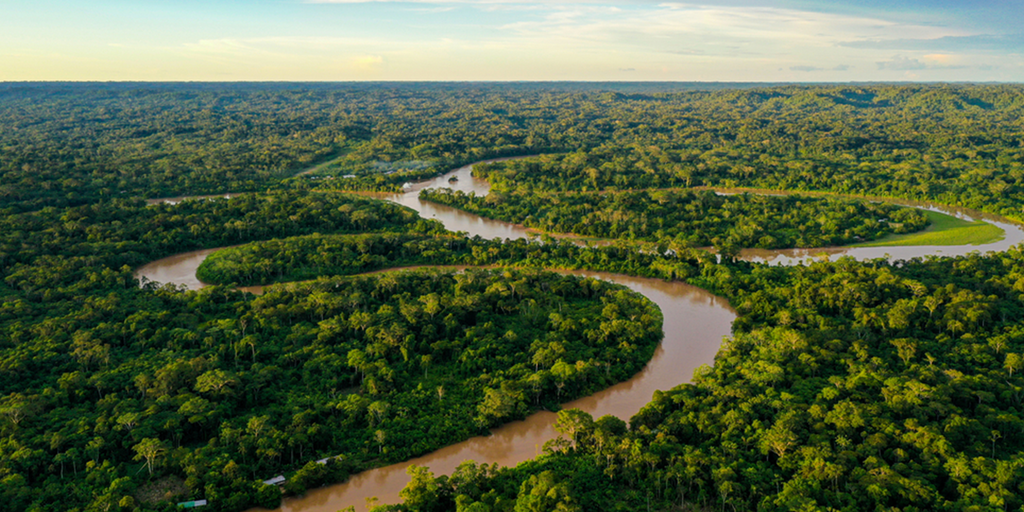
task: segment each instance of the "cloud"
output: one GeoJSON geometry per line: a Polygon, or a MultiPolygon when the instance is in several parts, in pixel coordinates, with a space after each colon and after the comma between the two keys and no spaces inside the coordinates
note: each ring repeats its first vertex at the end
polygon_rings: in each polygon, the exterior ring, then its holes
{"type": "Polygon", "coordinates": [[[501,27],[504,32],[523,38],[549,39],[553,42],[576,43],[582,48],[603,44],[663,53],[678,53],[747,58],[773,58],[788,54],[824,53],[845,41],[865,39],[882,39],[895,34],[907,35],[919,38],[936,38],[957,33],[949,28],[889,21],[875,17],[846,15],[815,11],[757,6],[718,6],[705,4],[669,3],[622,9],[614,12],[607,8],[595,5],[573,7],[556,2],[554,6],[562,6],[545,16],[516,20],[501,27]]]}
{"type": "Polygon", "coordinates": [[[1008,35],[978,34],[974,35],[950,35],[941,37],[929,38],[866,39],[854,41],[842,41],[837,44],[842,47],[860,49],[873,49],[915,51],[950,51],[959,52],[974,51],[1024,53],[1024,34],[1008,35]]]}
{"type": "Polygon", "coordinates": [[[927,69],[927,66],[919,60],[897,55],[891,59],[893,60],[877,62],[878,70],[889,70],[906,71],[927,69]]]}
{"type": "Polygon", "coordinates": [[[841,64],[834,67],[828,69],[820,67],[807,65],[803,65],[793,66],[789,68],[790,71],[803,72],[833,71],[845,71],[850,70],[851,66],[845,64],[841,64]]]}
{"type": "MultiPolygon", "coordinates": [[[[794,67],[793,71],[811,72],[828,70],[829,66],[820,63],[829,51],[835,59],[835,47],[851,48],[875,41],[889,41],[899,37],[927,40],[963,35],[963,31],[936,24],[903,22],[886,19],[883,12],[875,10],[875,15],[838,13],[833,11],[766,6],[764,0],[739,0],[716,4],[643,0],[407,0],[406,4],[437,7],[468,6],[490,11],[496,9],[525,9],[531,14],[508,17],[505,25],[489,26],[487,34],[474,45],[482,49],[551,54],[620,54],[624,60],[646,54],[652,65],[663,65],[649,58],[658,55],[678,55],[680,61],[709,63],[710,58],[726,58],[733,62],[758,59],[778,65],[795,57],[808,64],[794,67]]],[[[303,0],[314,4],[395,4],[400,0],[303,0]]],[[[880,55],[869,55],[864,62],[877,61],[880,55]]],[[[857,58],[849,52],[843,52],[841,59],[857,58]]],[[[728,63],[722,62],[714,67],[724,67],[728,63]]]]}
{"type": "MultiPolygon", "coordinates": [[[[718,80],[780,79],[798,73],[828,78],[829,73],[848,72],[843,78],[861,80],[890,79],[895,71],[920,71],[934,79],[960,76],[933,72],[961,68],[969,56],[958,51],[943,49],[942,45],[965,41],[986,42],[983,36],[969,36],[957,24],[896,20],[880,9],[855,13],[765,6],[766,0],[724,0],[724,4],[671,2],[657,0],[412,0],[402,3],[385,0],[299,0],[319,4],[374,4],[366,9],[395,11],[394,18],[402,22],[360,31],[309,31],[307,36],[272,37],[208,40],[192,44],[188,49],[210,61],[299,68],[303,66],[390,79],[414,79],[422,76],[468,79],[621,79],[628,72],[637,79],[663,79],[656,70],[670,70],[677,79],[718,80]],[[922,50],[890,51],[883,47],[897,41],[919,42],[922,50]],[[419,16],[414,10],[455,9],[458,16],[419,16]],[[373,34],[366,37],[329,37],[333,34],[373,34]],[[466,20],[480,18],[470,30],[462,26],[466,20]],[[452,22],[463,28],[454,31],[452,22]]],[[[1006,68],[1008,56],[981,60],[1006,68]]]]}
{"type": "Polygon", "coordinates": [[[375,69],[384,63],[384,58],[378,55],[367,55],[355,58],[354,61],[356,67],[364,70],[368,70],[375,69]]]}
{"type": "Polygon", "coordinates": [[[956,58],[952,55],[946,54],[930,54],[922,57],[927,61],[936,63],[940,65],[948,65],[956,58]]]}
{"type": "Polygon", "coordinates": [[[890,61],[881,61],[876,63],[879,70],[900,71],[935,70],[946,70],[967,69],[969,66],[952,63],[958,58],[952,55],[940,54],[930,54],[922,57],[923,60],[899,55],[895,56],[890,61]]]}

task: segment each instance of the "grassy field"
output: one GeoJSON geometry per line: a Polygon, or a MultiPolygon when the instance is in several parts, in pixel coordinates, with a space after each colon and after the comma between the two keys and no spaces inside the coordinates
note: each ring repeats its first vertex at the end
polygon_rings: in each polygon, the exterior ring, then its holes
{"type": "Polygon", "coordinates": [[[853,247],[915,246],[937,246],[978,245],[998,241],[1004,237],[1005,233],[1001,228],[983,221],[970,222],[949,215],[925,210],[924,212],[930,221],[929,227],[919,232],[909,234],[891,235],[872,242],[854,245],[853,247]]]}

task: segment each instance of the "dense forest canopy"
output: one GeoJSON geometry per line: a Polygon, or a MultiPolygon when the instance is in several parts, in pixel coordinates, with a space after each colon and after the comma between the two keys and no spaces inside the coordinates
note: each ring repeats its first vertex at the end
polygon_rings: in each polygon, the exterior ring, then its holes
{"type": "Polygon", "coordinates": [[[667,510],[686,504],[718,510],[1004,510],[1024,507],[1024,429],[1020,412],[1024,346],[1021,328],[1024,258],[1018,248],[1003,254],[895,262],[838,260],[778,269],[691,249],[717,237],[740,246],[763,239],[741,231],[755,219],[780,233],[812,225],[865,238],[879,235],[882,217],[891,230],[921,226],[916,212],[863,202],[749,197],[721,198],[693,187],[737,186],[928,199],[1024,219],[1024,88],[1018,85],[854,85],[726,88],[628,84],[4,84],[0,86],[0,369],[0,500],[11,510],[135,511],[176,509],[171,499],[209,499],[209,510],[236,512],[255,504],[275,505],[282,495],[259,481],[285,472],[288,494],[342,480],[354,471],[402,460],[629,377],[650,357],[659,336],[660,314],[648,301],[614,285],[541,271],[545,268],[582,268],[689,281],[730,300],[741,314],[713,366],[698,371],[693,383],[662,391],[631,421],[562,410],[558,426],[564,434],[539,458],[512,469],[465,465],[449,478],[416,469],[401,510],[667,510]],[[605,226],[595,233],[647,242],[597,247],[460,237],[402,207],[337,189],[395,190],[406,181],[487,157],[542,153],[541,157],[477,168],[493,182],[496,200],[457,198],[490,216],[515,219],[553,197],[566,208],[532,213],[542,229],[575,231],[584,220],[620,210],[629,228],[605,226]],[[285,282],[259,298],[222,285],[195,291],[137,281],[133,267],[180,251],[228,246],[201,269],[208,280],[226,284],[285,282]],[[452,264],[501,268],[421,271],[357,277],[343,275],[395,266],[452,264]],[[250,191],[240,197],[146,206],[143,197],[250,191]],[[651,216],[697,223],[691,232],[652,229],[651,216]],[[681,241],[666,253],[667,238],[681,241]]]}
{"type": "MultiPolygon", "coordinates": [[[[118,197],[151,197],[264,189],[313,164],[337,156],[350,163],[428,161],[439,171],[484,157],[552,151],[580,151],[593,156],[558,164],[567,172],[580,174],[578,182],[566,181],[567,186],[580,187],[589,168],[601,171],[598,180],[618,187],[645,188],[695,184],[826,190],[929,199],[1011,215],[1020,215],[1022,128],[1022,86],[915,85],[754,87],[746,89],[619,92],[610,89],[474,84],[322,84],[318,85],[200,84],[5,84],[0,90],[0,124],[9,128],[0,133],[0,208],[30,209],[77,204],[118,197]]],[[[365,180],[361,186],[385,190],[402,184],[394,180],[365,180]]],[[[329,187],[353,187],[344,180],[332,180],[329,187]]]]}
{"type": "MultiPolygon", "coordinates": [[[[58,509],[161,508],[143,500],[153,492],[146,482],[179,481],[179,491],[216,501],[222,510],[239,510],[259,503],[273,505],[281,498],[276,488],[262,488],[259,481],[323,456],[342,456],[328,466],[314,464],[290,480],[289,492],[341,479],[354,471],[415,456],[478,433],[481,428],[520,417],[536,407],[596,391],[633,374],[648,360],[660,335],[660,311],[640,296],[603,282],[536,272],[486,271],[404,273],[346,280],[337,278],[274,290],[258,298],[218,287],[194,293],[151,283],[140,287],[129,266],[185,248],[212,246],[287,233],[382,231],[374,235],[347,235],[364,244],[393,239],[422,242],[426,258],[442,259],[438,251],[466,250],[465,240],[443,233],[443,229],[394,204],[341,194],[284,192],[149,206],[131,200],[70,208],[57,217],[55,208],[9,216],[4,247],[8,254],[0,315],[0,404],[5,442],[0,448],[4,500],[14,509],[58,509]]],[[[477,241],[478,245],[510,251],[500,243],[477,241]]]]}
{"type": "Polygon", "coordinates": [[[419,193],[422,199],[451,206],[486,217],[504,220],[544,231],[592,237],[652,241],[671,247],[708,247],[714,245],[719,251],[750,247],[770,249],[837,246],[881,238],[887,235],[919,231],[927,225],[927,217],[919,210],[882,203],[801,196],[741,195],[723,196],[711,191],[667,190],[566,193],[517,193],[510,195],[494,192],[482,197],[448,189],[429,189],[419,193]]]}
{"type": "Polygon", "coordinates": [[[547,455],[513,469],[464,467],[450,478],[430,479],[427,472],[414,473],[401,510],[639,510],[651,502],[660,511],[689,502],[708,509],[767,510],[1011,510],[1024,506],[1024,424],[1019,414],[1023,388],[1021,277],[1024,273],[1024,255],[1016,248],[1007,254],[898,262],[842,260],[795,267],[737,269],[711,265],[694,281],[729,298],[742,315],[735,325],[736,335],[719,352],[714,365],[698,371],[693,382],[660,394],[624,427],[575,411],[561,411],[558,425],[564,436],[546,447],[547,455]]]}
{"type": "Polygon", "coordinates": [[[642,297],[603,282],[550,274],[471,270],[456,274],[438,271],[405,272],[347,280],[323,279],[301,286],[275,289],[254,300],[223,290],[183,293],[169,288],[106,296],[105,302],[53,319],[74,327],[12,335],[35,335],[36,342],[19,346],[30,358],[6,362],[2,389],[8,447],[4,449],[5,503],[12,507],[107,506],[121,500],[147,477],[181,474],[188,489],[199,489],[222,510],[279,503],[279,490],[260,486],[259,481],[325,456],[340,457],[330,468],[310,467],[288,483],[291,491],[336,480],[361,469],[416,456],[478,433],[481,428],[522,417],[540,404],[587,394],[630,376],[649,358],[660,335],[660,312],[642,297]],[[106,321],[89,328],[83,316],[102,316],[106,321]],[[134,477],[115,486],[123,474],[134,477]]]}
{"type": "Polygon", "coordinates": [[[202,262],[197,271],[197,277],[205,283],[219,284],[260,285],[272,283],[313,279],[323,275],[351,275],[383,269],[421,265],[452,265],[471,263],[472,247],[480,247],[460,236],[429,236],[391,233],[366,233],[358,235],[322,235],[318,234],[263,241],[217,251],[202,262]]]}

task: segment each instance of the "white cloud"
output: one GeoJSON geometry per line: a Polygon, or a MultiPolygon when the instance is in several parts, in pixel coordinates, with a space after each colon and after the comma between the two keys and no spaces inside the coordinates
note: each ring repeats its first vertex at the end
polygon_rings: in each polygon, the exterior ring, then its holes
{"type": "Polygon", "coordinates": [[[957,60],[956,56],[948,54],[929,54],[922,57],[926,61],[934,62],[939,65],[951,65],[957,60]]]}
{"type": "Polygon", "coordinates": [[[876,18],[847,16],[810,11],[762,7],[724,7],[679,3],[664,3],[652,9],[616,10],[613,14],[605,8],[576,9],[566,8],[550,14],[542,20],[513,22],[503,27],[522,36],[541,36],[552,34],[588,42],[604,41],[625,44],[646,45],[664,48],[667,43],[684,40],[708,47],[750,46],[754,41],[774,43],[765,51],[773,51],[776,44],[834,46],[844,41],[899,34],[914,37],[941,37],[953,31],[939,27],[898,23],[876,18]]]}
{"type": "Polygon", "coordinates": [[[355,66],[360,69],[367,70],[377,69],[384,61],[383,57],[376,55],[368,55],[366,56],[361,56],[354,59],[355,66]]]}
{"type": "Polygon", "coordinates": [[[878,70],[910,71],[927,69],[927,65],[922,62],[918,59],[897,55],[890,60],[877,62],[878,70]]]}
{"type": "MultiPolygon", "coordinates": [[[[412,0],[421,4],[456,4],[475,5],[485,9],[503,6],[530,6],[535,14],[514,17],[510,22],[493,28],[487,36],[466,40],[469,47],[558,53],[570,51],[587,53],[604,52],[674,55],[676,59],[700,60],[715,57],[738,59],[765,58],[789,61],[777,63],[793,69],[789,62],[803,60],[805,66],[832,67],[823,63],[805,61],[823,58],[825,53],[835,53],[840,57],[878,52],[850,47],[849,41],[869,41],[897,37],[929,39],[963,35],[957,30],[930,25],[917,25],[890,21],[880,18],[767,7],[712,6],[678,2],[657,4],[618,2],[618,6],[594,1],[476,0],[458,0],[444,1],[412,0]]],[[[423,50],[423,42],[382,37],[377,41],[331,37],[282,37],[240,40],[228,39],[201,41],[188,47],[193,51],[227,54],[254,50],[243,45],[251,45],[265,51],[274,47],[313,50],[337,49],[359,52],[405,49],[415,52],[423,50]]],[[[311,3],[367,3],[363,0],[306,0],[311,3]]],[[[883,55],[873,55],[868,62],[877,62],[883,55]]],[[[386,3],[392,0],[371,0],[386,3]]]]}
{"type": "Polygon", "coordinates": [[[899,55],[893,56],[889,61],[881,61],[876,63],[879,70],[915,71],[924,70],[950,70],[965,69],[969,67],[963,64],[959,64],[960,60],[959,56],[944,54],[931,54],[922,56],[920,59],[899,55]]]}
{"type": "MultiPolygon", "coordinates": [[[[636,80],[779,80],[807,78],[845,80],[887,79],[893,71],[929,70],[936,79],[946,79],[935,70],[951,70],[970,58],[948,51],[902,52],[895,58],[891,50],[848,44],[852,41],[876,41],[903,37],[926,40],[963,36],[963,32],[947,26],[907,23],[869,16],[858,16],[793,9],[668,3],[538,2],[530,0],[412,1],[445,9],[453,5],[471,5],[483,10],[523,9],[508,15],[486,17],[492,25],[480,24],[477,31],[425,30],[419,25],[409,32],[382,31],[371,37],[297,36],[209,39],[184,45],[183,50],[224,68],[251,66],[284,74],[291,79],[355,79],[372,76],[376,79],[505,80],[591,80],[620,79],[626,69],[636,80]],[[310,68],[323,74],[309,75],[310,68]]],[[[311,0],[317,3],[366,3],[353,0],[311,0]]]]}
{"type": "Polygon", "coordinates": [[[908,51],[965,51],[998,53],[1024,53],[1024,34],[1008,35],[978,34],[956,35],[949,35],[931,38],[911,38],[903,37],[871,39],[865,38],[858,40],[841,42],[840,45],[851,48],[908,51]]]}

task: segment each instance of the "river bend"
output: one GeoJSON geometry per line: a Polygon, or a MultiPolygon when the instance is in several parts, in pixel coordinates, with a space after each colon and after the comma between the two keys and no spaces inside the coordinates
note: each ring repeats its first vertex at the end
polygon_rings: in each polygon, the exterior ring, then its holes
{"type": "MultiPolygon", "coordinates": [[[[668,389],[687,381],[698,366],[712,363],[724,337],[729,336],[735,314],[726,301],[698,288],[682,283],[596,272],[579,271],[572,274],[595,277],[624,285],[656,302],[664,316],[664,338],[652,359],[642,371],[627,381],[587,397],[565,404],[565,408],[580,408],[596,417],[612,414],[627,420],[650,400],[655,390],[668,389]]],[[[405,471],[412,464],[429,467],[436,475],[449,474],[464,460],[513,465],[537,456],[543,443],[557,435],[553,428],[555,413],[538,412],[523,420],[494,429],[488,437],[476,437],[409,461],[360,473],[343,483],[309,491],[306,495],[285,500],[281,509],[288,512],[335,512],[351,505],[362,511],[368,497],[379,497],[381,504],[398,502],[398,492],[410,481],[405,471]]],[[[402,193],[382,195],[385,199],[415,209],[422,217],[441,221],[450,231],[462,231],[489,239],[529,238],[536,235],[524,227],[479,216],[449,207],[419,200],[419,193],[422,189],[445,187],[485,196],[490,187],[485,180],[471,176],[471,164],[434,179],[408,185],[402,193]]],[[[919,246],[901,247],[798,249],[773,251],[745,250],[740,255],[744,259],[775,264],[792,264],[825,254],[831,257],[845,255],[860,259],[884,257],[903,259],[929,255],[952,256],[978,251],[1003,251],[1024,240],[1024,230],[1009,221],[975,212],[933,205],[913,205],[972,220],[981,218],[1003,229],[1007,235],[998,242],[980,246],[919,246]]],[[[218,249],[208,249],[171,256],[140,267],[136,275],[151,281],[184,285],[192,290],[206,286],[195,277],[195,271],[201,262],[218,249]]]]}

